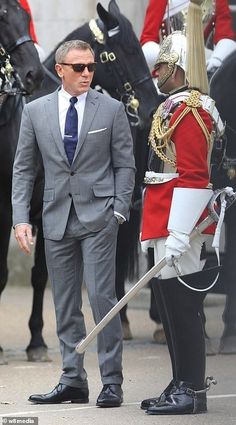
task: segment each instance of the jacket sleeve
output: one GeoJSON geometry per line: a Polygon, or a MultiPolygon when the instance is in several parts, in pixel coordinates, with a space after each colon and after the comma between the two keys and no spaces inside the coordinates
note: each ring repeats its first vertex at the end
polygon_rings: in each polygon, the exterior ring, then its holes
{"type": "Polygon", "coordinates": [[[158,43],[160,42],[159,37],[159,33],[165,12],[167,4],[167,0],[149,0],[149,3],[147,8],[145,17],[144,22],[144,24],[140,38],[140,42],[142,46],[143,45],[147,42],[149,41],[153,41],[158,43]]]}
{"type": "Polygon", "coordinates": [[[30,205],[37,169],[37,163],[39,158],[38,153],[38,145],[37,145],[33,127],[30,118],[28,110],[29,103],[23,110],[20,131],[13,168],[12,195],[13,221],[13,225],[20,223],[29,223],[29,217],[30,205]]]}
{"type": "Polygon", "coordinates": [[[231,11],[230,11],[228,3],[228,0],[216,0],[216,16],[215,25],[214,44],[216,45],[220,40],[225,38],[234,40],[235,38],[235,34],[233,28],[231,11]]]}
{"type": "Polygon", "coordinates": [[[112,162],[114,173],[115,196],[114,207],[114,211],[119,213],[127,219],[129,218],[129,211],[131,204],[131,200],[133,192],[135,180],[135,163],[133,149],[133,141],[127,117],[122,102],[120,104],[114,118],[112,132],[111,148],[112,162]]]}
{"type": "MultiPolygon", "coordinates": [[[[177,179],[177,187],[192,188],[206,188],[209,182],[208,157],[208,144],[202,129],[193,114],[190,111],[180,122],[174,131],[172,137],[172,141],[174,142],[176,151],[177,171],[180,175],[177,179]]],[[[199,107],[198,111],[208,130],[211,134],[212,128],[212,123],[209,114],[199,107]]],[[[173,115],[170,125],[172,125],[175,120],[181,112],[186,107],[183,103],[173,115]]]]}

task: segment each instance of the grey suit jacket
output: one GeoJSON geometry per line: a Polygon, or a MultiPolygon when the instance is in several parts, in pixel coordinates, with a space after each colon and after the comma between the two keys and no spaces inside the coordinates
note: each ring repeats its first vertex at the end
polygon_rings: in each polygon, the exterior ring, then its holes
{"type": "Polygon", "coordinates": [[[59,125],[58,102],[58,91],[38,99],[25,105],[23,112],[18,145],[13,168],[13,185],[12,194],[13,216],[13,224],[29,222],[29,209],[35,177],[39,151],[42,156],[45,174],[45,185],[43,203],[43,225],[45,239],[60,240],[63,236],[67,222],[72,200],[81,223],[91,232],[96,232],[103,228],[110,219],[114,210],[122,214],[128,219],[131,200],[134,184],[135,169],[132,137],[123,104],[107,96],[90,89],[87,96],[82,127],[73,162],[70,167],[65,151],[59,125]]]}

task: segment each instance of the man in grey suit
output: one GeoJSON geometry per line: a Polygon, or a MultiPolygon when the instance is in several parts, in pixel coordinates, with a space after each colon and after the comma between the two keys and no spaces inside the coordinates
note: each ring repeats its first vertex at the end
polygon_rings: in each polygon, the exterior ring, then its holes
{"type": "MultiPolygon", "coordinates": [[[[39,154],[42,156],[45,175],[45,184],[43,204],[43,224],[47,264],[54,298],[58,334],[63,363],[63,370],[59,383],[50,393],[30,395],[29,401],[36,403],[60,403],[66,401],[78,403],[87,403],[89,399],[87,375],[83,365],[83,356],[76,353],[75,348],[79,341],[85,337],[85,325],[82,311],[81,286],[84,279],[86,286],[95,322],[98,323],[116,303],[115,288],[115,257],[118,226],[129,217],[129,211],[134,184],[135,169],[131,134],[127,118],[122,103],[94,91],[90,87],[96,65],[94,61],[94,53],[89,44],[78,40],[63,43],[56,52],[56,71],[62,82],[62,86],[56,92],[40,98],[26,105],[23,111],[19,140],[14,164],[12,201],[13,209],[13,223],[16,238],[22,250],[30,254],[30,246],[33,242],[31,227],[29,221],[29,208],[35,177],[35,172],[39,154]]],[[[123,401],[122,382],[122,333],[120,319],[117,315],[98,337],[97,347],[100,371],[103,388],[97,399],[97,407],[119,407],[123,401]]]]}

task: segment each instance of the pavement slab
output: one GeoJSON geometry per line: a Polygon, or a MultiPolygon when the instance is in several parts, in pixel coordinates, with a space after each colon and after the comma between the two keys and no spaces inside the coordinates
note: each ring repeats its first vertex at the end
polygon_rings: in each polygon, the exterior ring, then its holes
{"type": "MultiPolygon", "coordinates": [[[[32,289],[28,286],[15,286],[9,285],[5,290],[1,298],[0,319],[0,328],[1,342],[8,364],[0,367],[0,423],[29,423],[36,424],[33,418],[37,418],[39,425],[135,425],[200,425],[236,425],[236,355],[217,355],[207,357],[207,375],[213,375],[219,383],[209,392],[208,401],[208,413],[200,415],[162,416],[149,416],[139,408],[142,399],[155,396],[161,393],[171,379],[169,355],[166,346],[153,343],[153,333],[157,326],[149,317],[149,288],[144,288],[129,304],[128,315],[133,336],[132,340],[124,342],[123,366],[124,370],[124,403],[120,408],[104,409],[96,407],[96,400],[102,386],[99,375],[95,341],[88,347],[85,357],[85,365],[88,375],[90,394],[89,404],[83,405],[66,403],[59,405],[34,405],[27,401],[30,394],[49,392],[58,382],[61,371],[61,362],[58,343],[55,328],[55,317],[50,287],[46,288],[44,303],[44,326],[43,335],[49,348],[49,352],[52,362],[44,363],[31,363],[27,361],[25,349],[29,342],[30,335],[28,327],[28,323],[32,300],[32,289]]],[[[225,299],[223,295],[209,294],[204,307],[207,319],[207,331],[216,349],[223,330],[222,315],[225,299]]],[[[88,333],[94,325],[85,289],[83,307],[88,333]]]]}

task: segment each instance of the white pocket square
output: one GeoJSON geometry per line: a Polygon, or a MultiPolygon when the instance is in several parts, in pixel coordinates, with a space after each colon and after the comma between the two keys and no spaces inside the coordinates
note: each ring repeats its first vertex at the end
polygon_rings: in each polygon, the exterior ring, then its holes
{"type": "Polygon", "coordinates": [[[102,129],[93,130],[89,131],[88,134],[92,134],[104,131],[108,128],[100,128],[102,129]]]}

